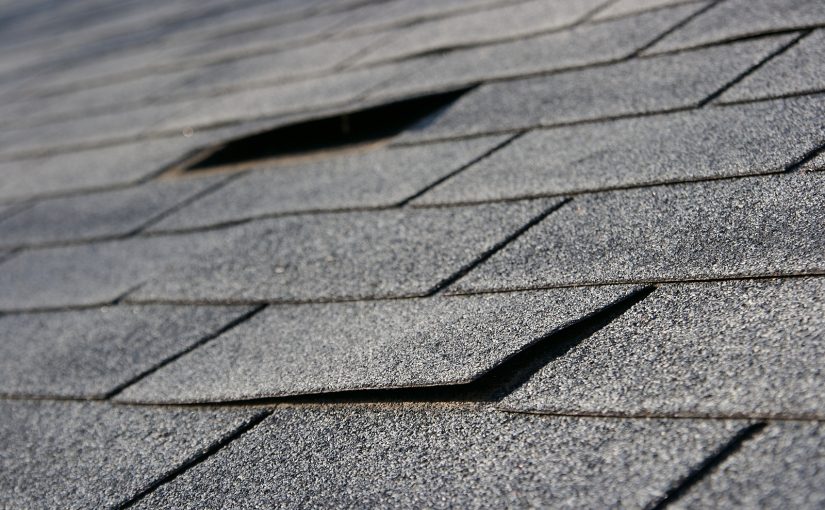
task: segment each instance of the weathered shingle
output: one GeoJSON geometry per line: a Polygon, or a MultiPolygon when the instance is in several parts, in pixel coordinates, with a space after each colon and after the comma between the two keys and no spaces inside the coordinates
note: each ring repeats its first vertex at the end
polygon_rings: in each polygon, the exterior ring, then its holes
{"type": "Polygon", "coordinates": [[[9,508],[112,508],[148,489],[157,481],[204,453],[206,449],[245,425],[256,415],[256,411],[219,411],[165,410],[85,403],[2,401],[0,405],[0,429],[3,439],[0,452],[3,475],[0,479],[0,504],[9,508]]]}
{"type": "Polygon", "coordinates": [[[0,394],[19,396],[54,397],[102,397],[169,358],[186,350],[248,312],[249,308],[149,306],[119,306],[95,309],[45,313],[5,315],[0,320],[0,394]]]}
{"type": "Polygon", "coordinates": [[[823,66],[822,48],[825,47],[825,28],[814,31],[788,50],[770,61],[720,96],[719,103],[732,102],[813,92],[825,91],[825,70],[823,66]]]}
{"type": "Polygon", "coordinates": [[[306,409],[282,409],[216,455],[163,486],[138,504],[137,508],[220,508],[242,504],[252,507],[363,506],[389,505],[395,508],[450,507],[495,508],[529,506],[564,508],[603,507],[643,507],[653,502],[741,427],[738,423],[652,420],[642,421],[537,417],[466,411],[306,409]]]}
{"type": "Polygon", "coordinates": [[[740,38],[762,34],[768,34],[822,24],[825,20],[825,13],[819,0],[725,0],[717,4],[665,38],[649,50],[652,53],[676,50],[733,40],[740,38]]]}
{"type": "Polygon", "coordinates": [[[547,76],[485,85],[461,98],[442,116],[426,128],[403,135],[404,140],[435,139],[543,125],[552,125],[670,110],[696,106],[749,68],[792,40],[793,36],[786,35],[753,40],[677,54],[633,60],[616,64],[566,72],[547,76]]]}
{"type": "Polygon", "coordinates": [[[9,247],[86,240],[126,235],[139,230],[149,223],[226,180],[227,176],[219,175],[197,180],[184,180],[173,182],[155,181],[140,186],[111,191],[42,200],[11,218],[0,221],[0,246],[9,247]]]}
{"type": "Polygon", "coordinates": [[[417,199],[415,204],[436,204],[480,201],[557,194],[663,183],[777,172],[797,162],[825,141],[825,126],[822,121],[823,96],[803,98],[620,120],[531,132],[417,199]]]}
{"type": "Polygon", "coordinates": [[[375,211],[286,217],[260,221],[241,229],[242,234],[205,257],[159,276],[140,288],[131,298],[141,300],[173,300],[217,302],[240,301],[318,301],[425,295],[434,290],[532,220],[558,205],[561,201],[552,199],[510,204],[489,204],[481,206],[448,209],[375,211]]]}
{"type": "Polygon", "coordinates": [[[617,282],[656,281],[763,276],[822,272],[825,268],[825,227],[818,215],[825,203],[819,190],[825,175],[813,174],[748,178],[719,182],[688,184],[604,193],[576,198],[482,264],[454,286],[459,291],[617,282]]]}

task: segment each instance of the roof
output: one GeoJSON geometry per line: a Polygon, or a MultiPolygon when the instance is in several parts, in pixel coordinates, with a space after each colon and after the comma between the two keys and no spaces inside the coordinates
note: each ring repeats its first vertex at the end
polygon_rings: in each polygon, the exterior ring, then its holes
{"type": "Polygon", "coordinates": [[[302,508],[306,507],[821,508],[825,503],[825,374],[825,45],[825,6],[818,0],[295,0],[0,2],[0,185],[0,508],[302,508]]]}

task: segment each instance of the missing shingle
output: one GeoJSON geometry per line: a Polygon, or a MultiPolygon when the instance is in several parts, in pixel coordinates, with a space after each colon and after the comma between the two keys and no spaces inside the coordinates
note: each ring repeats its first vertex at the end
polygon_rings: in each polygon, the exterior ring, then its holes
{"type": "Polygon", "coordinates": [[[344,153],[372,150],[388,143],[396,135],[408,129],[428,124],[469,89],[457,90],[396,101],[366,108],[284,126],[229,141],[203,150],[185,164],[172,170],[169,175],[182,175],[207,172],[240,170],[265,163],[269,165],[288,164],[307,160],[331,158],[344,153]]]}

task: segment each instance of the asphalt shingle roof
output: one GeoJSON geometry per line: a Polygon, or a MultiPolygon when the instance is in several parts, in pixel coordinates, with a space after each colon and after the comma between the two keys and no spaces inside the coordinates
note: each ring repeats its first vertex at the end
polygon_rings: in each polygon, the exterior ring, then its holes
{"type": "Polygon", "coordinates": [[[0,212],[0,508],[304,508],[308,507],[821,508],[825,503],[822,447],[825,242],[825,4],[817,0],[164,0],[0,1],[0,212]]]}

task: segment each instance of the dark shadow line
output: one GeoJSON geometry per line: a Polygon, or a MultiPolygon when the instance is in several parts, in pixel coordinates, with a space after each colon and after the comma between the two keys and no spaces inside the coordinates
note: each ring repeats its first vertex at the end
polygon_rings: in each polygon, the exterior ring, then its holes
{"type": "Polygon", "coordinates": [[[203,337],[189,346],[166,358],[146,370],[117,386],[104,395],[103,399],[111,399],[115,397],[127,388],[137,383],[152,374],[221,335],[253,317],[268,306],[264,304],[255,307],[251,310],[241,315],[214,332],[203,337]]]}
{"type": "MultiPolygon", "coordinates": [[[[716,6],[721,0],[716,0],[709,3],[709,4],[693,13],[663,32],[641,47],[639,48],[630,55],[627,60],[639,57],[642,53],[646,51],[666,37],[680,29],[693,20],[716,6]]],[[[689,3],[685,1],[685,5],[689,5],[689,3]]]]}
{"type": "Polygon", "coordinates": [[[647,506],[647,510],[663,510],[686,494],[694,486],[713,471],[729,457],[738,451],[745,442],[753,438],[766,427],[766,423],[760,422],[741,429],[732,439],[704,460],[690,473],[673,487],[660,499],[647,506]]]}
{"type": "Polygon", "coordinates": [[[155,480],[142,490],[130,498],[116,505],[115,508],[120,509],[130,508],[158,488],[172,481],[185,472],[201,463],[252,429],[272,414],[272,411],[262,411],[254,415],[246,422],[231,432],[210,445],[206,450],[197,453],[192,456],[166,474],[155,480]]]}

